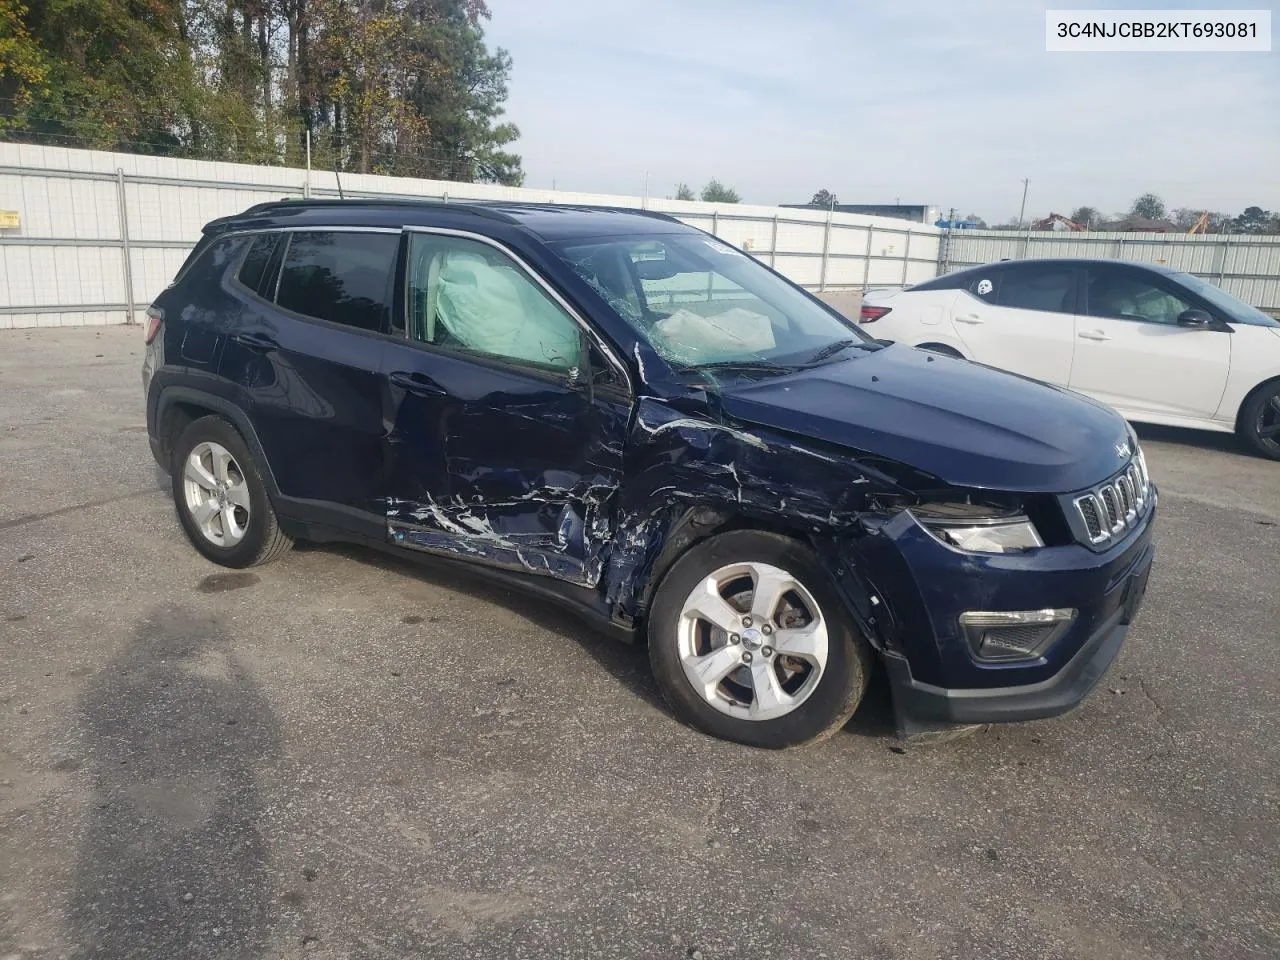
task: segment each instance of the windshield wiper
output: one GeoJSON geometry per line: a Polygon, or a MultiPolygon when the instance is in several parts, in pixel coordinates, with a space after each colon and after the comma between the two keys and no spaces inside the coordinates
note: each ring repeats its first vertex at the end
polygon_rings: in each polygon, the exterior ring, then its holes
{"type": "Polygon", "coordinates": [[[843,339],[831,343],[817,351],[805,364],[810,365],[820,362],[836,355],[849,347],[860,345],[862,341],[855,339],[843,339]]]}
{"type": "Polygon", "coordinates": [[[786,365],[761,358],[746,358],[742,359],[711,362],[693,365],[693,369],[701,371],[715,371],[720,370],[754,372],[758,371],[788,373],[797,369],[797,365],[786,365]]]}

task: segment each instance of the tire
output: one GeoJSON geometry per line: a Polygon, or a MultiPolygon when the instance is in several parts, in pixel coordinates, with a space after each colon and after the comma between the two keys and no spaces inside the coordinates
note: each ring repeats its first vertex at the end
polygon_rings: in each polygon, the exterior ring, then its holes
{"type": "Polygon", "coordinates": [[[1238,425],[1238,432],[1241,438],[1254,452],[1269,459],[1280,460],[1280,379],[1263,385],[1249,396],[1242,407],[1238,425]]]}
{"type": "Polygon", "coordinates": [[[258,468],[237,429],[219,416],[206,416],[187,425],[174,445],[170,473],[175,506],[183,529],[197,550],[215,563],[232,568],[245,568],[274,560],[292,546],[293,540],[281,531],[258,468]]]}
{"type": "Polygon", "coordinates": [[[849,616],[840,595],[811,549],[787,537],[756,531],[736,531],[718,535],[695,545],[673,564],[658,588],[647,623],[651,667],[666,698],[680,719],[713,736],[757,747],[779,749],[821,740],[837,731],[857,709],[868,684],[874,653],[849,616]],[[795,651],[805,650],[804,657],[785,655],[770,643],[795,651]],[[703,607],[724,626],[719,626],[700,614],[703,607]],[[754,604],[762,578],[768,591],[754,604]],[[709,682],[694,685],[699,669],[709,682]],[[780,601],[770,605],[763,597],[774,596],[780,601]],[[755,691],[768,688],[763,698],[755,691]]]}
{"type": "Polygon", "coordinates": [[[918,349],[925,350],[939,355],[946,356],[958,359],[964,359],[963,355],[958,351],[951,347],[943,344],[929,343],[919,345],[918,349]]]}

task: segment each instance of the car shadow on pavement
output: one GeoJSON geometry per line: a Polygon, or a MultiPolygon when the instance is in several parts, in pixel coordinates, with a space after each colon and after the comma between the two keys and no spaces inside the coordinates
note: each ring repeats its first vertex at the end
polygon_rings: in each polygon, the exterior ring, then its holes
{"type": "Polygon", "coordinates": [[[344,543],[299,543],[296,547],[302,551],[324,551],[390,572],[428,580],[445,589],[467,594],[481,601],[501,606],[520,617],[570,639],[582,647],[595,661],[636,695],[665,712],[669,712],[649,669],[647,651],[643,644],[630,644],[608,637],[568,610],[553,602],[498,583],[448,560],[429,556],[401,557],[370,548],[344,543]]]}
{"type": "MultiPolygon", "coordinates": [[[[664,713],[672,715],[650,670],[647,648],[643,642],[629,644],[605,635],[554,602],[504,586],[446,560],[427,556],[404,558],[370,548],[344,543],[298,543],[297,549],[328,552],[390,572],[427,579],[443,588],[464,593],[482,601],[499,605],[519,616],[576,642],[604,669],[633,693],[664,713]]],[[[862,703],[843,729],[849,733],[871,737],[892,736],[894,729],[889,688],[883,669],[877,664],[862,703]]]]}
{"type": "Polygon", "coordinates": [[[90,680],[79,704],[83,747],[93,787],[68,906],[67,924],[74,957],[191,958],[263,955],[271,919],[266,842],[260,831],[263,810],[256,783],[262,767],[277,753],[280,736],[277,721],[263,694],[236,658],[231,637],[216,620],[173,608],[154,611],[139,623],[129,644],[90,680]]]}

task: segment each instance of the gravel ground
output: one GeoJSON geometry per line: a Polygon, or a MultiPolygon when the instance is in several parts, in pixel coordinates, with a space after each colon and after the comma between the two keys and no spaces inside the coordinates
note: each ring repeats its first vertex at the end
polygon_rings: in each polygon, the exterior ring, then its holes
{"type": "Polygon", "coordinates": [[[1149,428],[1143,441],[1161,492],[1157,564],[1144,610],[1116,667],[1079,711],[1053,720],[995,728],[943,746],[902,748],[894,739],[882,680],[843,733],[814,749],[770,754],[715,741],[680,726],[661,705],[642,650],[609,642],[553,607],[442,567],[418,565],[347,547],[300,548],[268,568],[233,574],[207,563],[186,543],[146,444],[138,371],[142,348],[137,328],[0,333],[0,957],[472,957],[812,958],[1277,957],[1280,952],[1280,757],[1275,732],[1280,686],[1280,466],[1239,453],[1231,439],[1149,428]]]}

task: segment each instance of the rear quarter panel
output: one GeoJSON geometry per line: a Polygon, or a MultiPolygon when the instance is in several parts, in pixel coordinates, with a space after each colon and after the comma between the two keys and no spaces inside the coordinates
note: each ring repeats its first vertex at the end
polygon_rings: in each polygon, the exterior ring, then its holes
{"type": "Polygon", "coordinates": [[[882,318],[864,326],[864,330],[878,338],[914,346],[928,343],[948,346],[968,359],[970,353],[952,327],[951,314],[955,300],[961,292],[953,290],[928,290],[919,292],[905,291],[877,296],[870,293],[866,299],[867,303],[891,308],[891,312],[882,318]]]}

